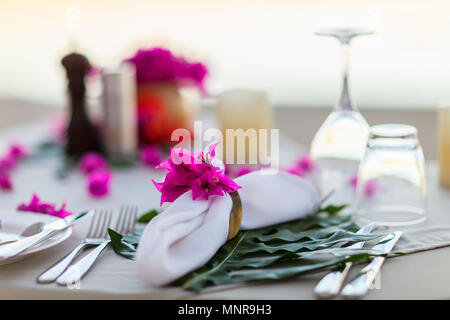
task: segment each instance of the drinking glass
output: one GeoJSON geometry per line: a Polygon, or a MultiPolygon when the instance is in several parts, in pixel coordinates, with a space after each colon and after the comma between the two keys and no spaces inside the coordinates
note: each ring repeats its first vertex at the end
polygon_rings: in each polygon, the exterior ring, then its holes
{"type": "Polygon", "coordinates": [[[372,31],[364,29],[327,29],[315,33],[318,35],[334,37],[339,41],[342,53],[342,87],[340,96],[333,110],[322,125],[314,137],[311,146],[310,151],[312,159],[318,163],[318,168],[316,176],[316,182],[323,195],[327,194],[334,190],[333,198],[332,202],[342,202],[352,204],[355,199],[355,191],[351,182],[356,176],[358,170],[358,166],[364,152],[369,134],[369,125],[360,113],[350,97],[349,88],[348,72],[349,68],[349,48],[350,42],[355,36],[372,34],[372,31]]]}
{"type": "Polygon", "coordinates": [[[402,225],[410,225],[422,222],[426,219],[426,197],[427,199],[425,164],[423,152],[418,139],[416,128],[410,125],[398,124],[382,124],[370,127],[370,133],[365,154],[360,164],[357,183],[357,210],[358,220],[383,225],[397,226],[402,225]]]}

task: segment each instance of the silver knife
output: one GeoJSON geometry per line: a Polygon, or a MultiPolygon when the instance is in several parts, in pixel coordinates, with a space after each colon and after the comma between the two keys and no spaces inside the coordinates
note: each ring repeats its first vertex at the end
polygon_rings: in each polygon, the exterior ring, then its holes
{"type": "Polygon", "coordinates": [[[48,224],[44,226],[42,231],[32,236],[27,237],[14,242],[9,244],[6,244],[0,247],[0,262],[2,262],[16,256],[27,249],[51,237],[56,233],[65,229],[82,218],[86,216],[93,211],[88,211],[80,214],[74,217],[70,216],[63,219],[59,219],[56,221],[48,224]]]}
{"type": "MultiPolygon", "coordinates": [[[[341,293],[342,296],[348,299],[355,299],[363,297],[368,291],[381,267],[385,260],[385,257],[381,256],[377,256],[372,259],[371,263],[361,270],[359,274],[349,283],[345,286],[341,293]]],[[[383,239],[376,245],[371,249],[380,251],[386,254],[390,253],[393,248],[400,237],[401,237],[402,233],[401,231],[397,231],[387,236],[383,239]]]]}
{"type": "MultiPolygon", "coordinates": [[[[325,275],[319,282],[316,286],[314,290],[314,294],[319,298],[324,299],[330,299],[338,294],[347,275],[352,265],[352,262],[346,262],[343,270],[336,270],[325,275]]],[[[368,235],[372,230],[374,224],[369,224],[362,228],[356,233],[359,235],[368,235]]],[[[364,245],[365,241],[360,241],[346,248],[349,249],[361,249],[364,245]]]]}

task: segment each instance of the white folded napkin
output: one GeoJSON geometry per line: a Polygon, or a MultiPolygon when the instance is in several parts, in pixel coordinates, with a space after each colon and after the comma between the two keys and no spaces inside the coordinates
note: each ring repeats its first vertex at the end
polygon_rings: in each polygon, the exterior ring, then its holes
{"type": "MultiPolygon", "coordinates": [[[[171,203],[166,210],[151,220],[144,230],[136,254],[136,270],[138,275],[153,285],[164,285],[207,263],[227,240],[229,218],[232,202],[230,195],[220,196],[212,196],[207,200],[192,200],[192,194],[189,190],[171,203]]],[[[313,185],[307,180],[292,174],[280,171],[273,174],[262,174],[259,170],[240,177],[234,180],[243,188],[238,190],[242,203],[242,218],[241,229],[251,229],[263,227],[303,217],[315,211],[320,201],[319,193],[313,185]]]]}

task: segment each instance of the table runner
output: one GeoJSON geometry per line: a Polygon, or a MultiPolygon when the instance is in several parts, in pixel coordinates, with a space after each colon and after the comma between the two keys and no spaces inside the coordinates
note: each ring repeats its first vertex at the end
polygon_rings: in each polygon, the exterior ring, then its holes
{"type": "MultiPolygon", "coordinates": [[[[117,256],[110,250],[104,253],[98,264],[82,281],[79,288],[68,289],[55,284],[43,285],[36,284],[35,279],[37,275],[73,248],[85,235],[89,222],[85,221],[75,227],[73,235],[65,242],[51,249],[17,263],[0,267],[0,298],[140,298],[193,298],[196,294],[177,288],[152,288],[135,276],[133,261],[117,256]]],[[[124,203],[137,205],[143,210],[155,207],[159,202],[159,194],[153,187],[151,178],[161,178],[163,173],[141,167],[122,169],[115,172],[111,195],[103,199],[93,199],[86,193],[83,175],[76,172],[71,173],[66,179],[58,180],[55,175],[57,167],[60,163],[54,159],[42,159],[38,161],[30,161],[22,164],[13,174],[15,189],[13,193],[0,193],[0,210],[14,210],[18,203],[29,200],[33,192],[38,192],[41,197],[58,205],[65,200],[71,210],[80,211],[89,208],[112,208],[116,210],[124,203]]],[[[429,162],[427,166],[427,174],[429,202],[429,219],[424,223],[415,227],[401,228],[406,232],[394,250],[406,253],[412,253],[450,245],[450,191],[440,188],[438,184],[438,170],[435,162],[429,162]]],[[[0,140],[0,150],[8,142],[17,140],[29,143],[40,142],[46,134],[45,125],[39,125],[16,129],[2,136],[0,140]]],[[[293,150],[302,150],[301,146],[295,146],[290,143],[282,143],[281,157],[286,159],[293,154],[293,150]]],[[[222,288],[213,288],[210,292],[216,292],[222,288]]],[[[232,293],[227,296],[233,298],[232,293]]]]}

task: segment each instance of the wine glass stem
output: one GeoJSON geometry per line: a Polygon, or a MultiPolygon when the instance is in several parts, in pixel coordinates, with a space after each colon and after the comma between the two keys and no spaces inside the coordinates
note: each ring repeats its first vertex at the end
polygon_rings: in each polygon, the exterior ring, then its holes
{"type": "Polygon", "coordinates": [[[349,66],[349,42],[351,42],[347,39],[344,41],[341,40],[342,62],[342,88],[341,95],[338,102],[337,107],[338,111],[357,111],[356,107],[352,103],[349,92],[348,76],[349,66]]]}

